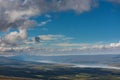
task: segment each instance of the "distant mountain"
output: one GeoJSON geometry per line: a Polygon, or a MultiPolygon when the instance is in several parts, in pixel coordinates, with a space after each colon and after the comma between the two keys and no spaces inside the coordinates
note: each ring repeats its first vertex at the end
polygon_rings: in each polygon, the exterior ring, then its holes
{"type": "Polygon", "coordinates": [[[11,57],[4,57],[0,56],[0,66],[7,66],[11,67],[9,66],[14,67],[25,67],[29,66],[27,67],[31,66],[35,66],[42,65],[40,66],[44,65],[48,65],[47,64],[43,63],[38,62],[40,63],[36,62],[28,61],[25,61],[21,59],[22,60],[18,59],[15,59],[11,57]]]}
{"type": "Polygon", "coordinates": [[[0,57],[0,65],[7,65],[12,64],[10,65],[14,64],[17,64],[19,61],[5,57],[0,57]]]}
{"type": "Polygon", "coordinates": [[[13,59],[26,61],[30,61],[39,62],[46,61],[47,62],[48,61],[60,63],[67,63],[82,64],[114,64],[112,63],[120,64],[120,55],[75,55],[61,56],[35,56],[31,55],[33,56],[29,55],[17,55],[19,56],[14,56],[10,58],[13,59]]]}

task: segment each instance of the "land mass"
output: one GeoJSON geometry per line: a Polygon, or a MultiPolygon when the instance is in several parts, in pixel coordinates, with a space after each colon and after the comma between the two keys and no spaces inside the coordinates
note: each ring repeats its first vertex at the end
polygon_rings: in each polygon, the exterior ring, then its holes
{"type": "Polygon", "coordinates": [[[27,61],[23,61],[11,59],[4,57],[0,57],[0,80],[120,80],[120,70],[110,69],[94,68],[84,68],[76,67],[72,67],[72,65],[63,64],[59,64],[55,63],[54,64],[50,63],[40,63],[27,61]]]}

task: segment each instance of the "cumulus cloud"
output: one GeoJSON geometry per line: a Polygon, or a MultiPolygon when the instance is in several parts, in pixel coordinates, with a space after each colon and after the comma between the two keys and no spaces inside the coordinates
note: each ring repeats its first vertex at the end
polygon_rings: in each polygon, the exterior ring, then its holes
{"type": "Polygon", "coordinates": [[[6,30],[12,27],[12,28],[16,28],[22,26],[24,22],[26,22],[30,17],[42,14],[43,13],[51,11],[59,11],[74,10],[78,12],[82,12],[90,10],[93,5],[94,4],[92,4],[94,0],[68,0],[70,1],[66,0],[49,0],[51,1],[45,0],[33,0],[35,1],[31,0],[0,0],[0,30],[6,30]]]}
{"type": "MultiPolygon", "coordinates": [[[[24,25],[24,23],[29,22],[34,22],[29,19],[34,16],[35,16],[49,12],[53,12],[62,11],[72,10],[80,13],[87,11],[88,11],[93,7],[96,2],[96,0],[33,0],[35,1],[31,0],[0,0],[0,30],[2,31],[6,31],[10,29],[11,28],[20,29],[18,28],[24,26],[24,28],[27,28],[31,25],[24,25]]],[[[48,21],[44,21],[39,24],[41,27],[41,25],[45,25],[47,23],[51,21],[49,19],[48,21]]],[[[114,0],[115,2],[119,2],[120,0],[114,0]]],[[[51,18],[49,17],[51,16],[47,15],[45,16],[51,18]]],[[[114,1],[112,0],[111,0],[109,1],[114,1]]]]}
{"type": "Polygon", "coordinates": [[[54,46],[58,46],[62,48],[63,49],[59,49],[61,50],[57,52],[65,52],[66,54],[66,51],[69,55],[70,53],[73,54],[79,54],[77,55],[84,54],[114,54],[112,53],[116,54],[114,53],[120,54],[119,51],[120,53],[120,42],[105,44],[96,44],[82,43],[66,43],[62,42],[64,43],[58,43],[54,44],[54,46]]]}
{"type": "Polygon", "coordinates": [[[26,23],[28,20],[29,22],[28,18],[32,16],[37,14],[38,12],[38,10],[33,8],[34,7],[30,7],[30,5],[22,5],[23,1],[22,3],[23,0],[0,0],[0,29],[1,31],[6,30],[8,30],[10,28],[15,28],[23,26],[25,22],[26,23]]]}
{"type": "Polygon", "coordinates": [[[88,44],[86,43],[87,44],[72,43],[63,44],[65,43],[62,44],[62,42],[60,46],[60,44],[58,45],[54,45],[55,46],[59,46],[54,48],[53,49],[53,45],[52,48],[51,45],[47,45],[47,47],[42,47],[45,45],[41,45],[40,47],[39,43],[35,44],[31,46],[27,45],[27,44],[23,46],[23,45],[15,47],[8,47],[10,46],[6,47],[0,47],[0,54],[1,52],[4,53],[4,52],[7,53],[8,51],[8,54],[13,54],[11,55],[15,54],[14,55],[17,53],[21,54],[24,53],[28,53],[32,55],[77,55],[75,54],[79,55],[92,54],[96,55],[99,54],[114,54],[112,53],[116,54],[120,54],[119,51],[120,53],[120,42],[115,42],[117,43],[102,44],[88,44]],[[77,48],[75,47],[76,45],[77,47],[77,48]]]}
{"type": "MultiPolygon", "coordinates": [[[[68,40],[74,39],[70,37],[66,37],[65,35],[54,35],[48,34],[50,35],[41,35],[36,37],[39,38],[40,42],[39,40],[36,44],[35,37],[32,38],[28,40],[24,41],[24,44],[12,46],[12,47],[8,45],[8,44],[12,44],[11,43],[7,43],[7,45],[6,47],[6,42],[9,42],[8,41],[4,42],[3,41],[1,45],[0,43],[0,54],[4,53],[9,54],[15,55],[16,53],[20,54],[23,53],[27,53],[37,55],[59,55],[57,54],[62,55],[74,55],[78,54],[76,55],[92,54],[119,54],[120,50],[120,42],[106,44],[104,43],[98,43],[94,44],[86,43],[79,43],[69,42],[68,40]]],[[[13,39],[9,40],[11,42],[12,42],[11,40],[18,39],[22,39],[22,36],[19,35],[25,32],[24,31],[22,32],[14,32],[8,35],[9,36],[16,34],[17,36],[16,35],[13,39]]],[[[23,38],[25,38],[24,36],[23,38]]]]}
{"type": "Polygon", "coordinates": [[[18,33],[17,31],[12,32],[9,34],[5,36],[5,40],[6,40],[11,43],[15,43],[14,42],[22,40],[27,38],[27,33],[26,29],[20,29],[18,33]]]}
{"type": "Polygon", "coordinates": [[[81,12],[88,11],[95,5],[92,3],[95,3],[95,0],[68,0],[70,1],[66,0],[59,0],[59,2],[58,6],[60,6],[59,9],[62,10],[74,10],[81,13],[81,12]],[[61,5],[62,5],[62,6],[61,7],[61,5]]]}
{"type": "MultiPolygon", "coordinates": [[[[78,51],[78,53],[87,53],[90,51],[92,52],[97,51],[102,52],[106,51],[117,50],[119,51],[120,46],[120,42],[116,43],[104,44],[99,44],[94,45],[88,44],[68,43],[58,43],[54,46],[57,46],[61,48],[59,49],[54,49],[38,48],[34,47],[38,45],[39,44],[35,44],[35,46],[30,46],[33,48],[28,48],[29,45],[28,45],[29,43],[24,45],[24,47],[28,47],[26,48],[24,48],[20,46],[16,48],[17,45],[13,43],[21,41],[27,38],[27,29],[36,24],[36,20],[32,20],[31,21],[32,17],[39,15],[44,14],[51,12],[55,12],[66,11],[71,10],[76,12],[81,13],[91,10],[95,5],[97,0],[0,0],[0,31],[9,31],[9,29],[13,28],[17,30],[18,31],[10,32],[10,33],[5,35],[4,39],[0,39],[0,51],[4,52],[9,51],[13,52],[20,51],[29,51],[27,52],[37,51],[41,50],[42,53],[57,52],[63,52],[78,51]],[[70,47],[74,47],[76,46],[78,47],[77,50],[73,48],[69,48],[70,47]],[[67,48],[61,49],[62,46],[67,47],[67,48]],[[15,47],[12,47],[8,45],[15,45],[15,47]],[[6,46],[7,44],[7,48],[6,46]]],[[[62,35],[39,35],[41,36],[37,36],[43,41],[50,41],[65,40],[63,41],[73,39],[62,35]]],[[[41,22],[39,25],[41,26],[46,24],[51,21],[50,18],[49,20],[41,22]]],[[[107,1],[120,3],[120,0],[109,0],[107,1]]],[[[52,16],[46,15],[47,18],[49,18],[52,16]]],[[[31,40],[31,42],[32,44],[34,40],[31,40]]]]}
{"type": "MultiPolygon", "coordinates": [[[[6,35],[5,39],[7,39],[9,41],[13,42],[20,39],[22,40],[23,39],[28,36],[27,35],[26,30],[30,27],[36,23],[36,21],[35,20],[31,20],[32,17],[43,14],[49,12],[55,12],[71,10],[81,13],[87,11],[88,11],[93,7],[95,0],[68,0],[70,1],[66,0],[0,0],[0,31],[9,31],[9,29],[14,28],[14,29],[19,30],[19,32],[15,31],[16,32],[11,32],[10,34],[6,35]],[[23,29],[21,31],[21,27],[22,28],[24,28],[24,32],[23,29]],[[13,37],[14,36],[16,37],[13,37]]],[[[39,25],[40,26],[42,26],[48,23],[49,22],[51,22],[50,18],[49,20],[41,22],[39,25]]],[[[47,14],[46,17],[48,18],[52,17],[51,16],[47,14]]],[[[4,42],[6,42],[5,40],[4,42]]]]}

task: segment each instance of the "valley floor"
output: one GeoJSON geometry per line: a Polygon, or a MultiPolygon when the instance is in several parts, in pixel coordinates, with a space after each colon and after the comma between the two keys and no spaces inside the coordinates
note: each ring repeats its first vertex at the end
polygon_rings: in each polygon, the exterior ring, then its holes
{"type": "Polygon", "coordinates": [[[38,66],[34,67],[36,66],[29,68],[31,67],[27,68],[13,67],[0,67],[0,80],[120,80],[120,70],[112,70],[93,68],[79,68],[75,67],[77,68],[68,67],[54,66],[50,66],[50,68],[47,64],[47,66],[38,66]]]}

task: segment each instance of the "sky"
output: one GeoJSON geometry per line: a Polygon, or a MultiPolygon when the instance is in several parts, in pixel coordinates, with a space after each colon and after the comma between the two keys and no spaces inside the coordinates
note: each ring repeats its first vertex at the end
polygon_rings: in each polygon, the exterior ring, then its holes
{"type": "Polygon", "coordinates": [[[120,36],[119,38],[120,30],[120,0],[33,0],[0,0],[0,37],[1,35],[0,42],[0,54],[3,55],[15,55],[22,54],[43,55],[73,55],[96,54],[120,54],[120,36]]]}

